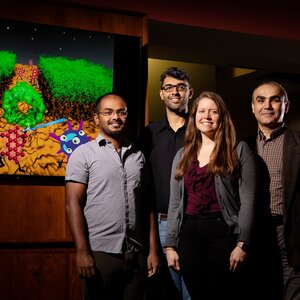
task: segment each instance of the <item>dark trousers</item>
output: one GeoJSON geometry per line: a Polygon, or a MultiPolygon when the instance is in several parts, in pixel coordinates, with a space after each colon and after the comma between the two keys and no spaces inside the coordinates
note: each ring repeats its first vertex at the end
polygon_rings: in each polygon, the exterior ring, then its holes
{"type": "Polygon", "coordinates": [[[110,254],[102,252],[93,252],[97,270],[97,274],[90,278],[84,279],[84,300],[130,300],[137,299],[135,300],[143,299],[147,281],[147,270],[146,257],[141,253],[137,253],[129,266],[125,261],[123,255],[110,254]]]}
{"type": "Polygon", "coordinates": [[[280,253],[278,249],[276,234],[276,226],[274,227],[272,218],[269,214],[265,214],[256,220],[256,227],[252,237],[252,241],[248,259],[248,275],[249,295],[252,295],[252,299],[263,299],[282,300],[283,288],[283,277],[280,259],[280,253]]]}
{"type": "Polygon", "coordinates": [[[244,299],[244,295],[239,294],[238,288],[240,287],[239,276],[229,271],[229,260],[231,252],[235,248],[237,241],[237,236],[231,233],[228,226],[220,213],[212,213],[202,216],[185,216],[181,228],[179,240],[179,261],[181,268],[183,277],[192,300],[198,300],[244,299]]]}
{"type": "Polygon", "coordinates": [[[299,300],[300,298],[300,268],[298,267],[299,268],[290,267],[288,263],[287,255],[287,251],[284,238],[284,227],[283,223],[281,224],[276,226],[277,239],[277,243],[280,254],[281,264],[283,272],[284,288],[284,295],[283,299],[286,300],[299,300]]]}

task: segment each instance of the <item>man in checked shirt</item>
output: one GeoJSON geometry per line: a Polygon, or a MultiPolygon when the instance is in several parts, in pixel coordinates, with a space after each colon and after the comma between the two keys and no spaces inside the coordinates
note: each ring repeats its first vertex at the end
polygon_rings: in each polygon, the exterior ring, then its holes
{"type": "MultiPolygon", "coordinates": [[[[280,256],[282,272],[282,279],[284,288],[283,295],[284,300],[300,300],[300,132],[288,128],[283,120],[285,115],[289,111],[290,104],[286,90],[278,83],[273,81],[269,81],[261,84],[254,89],[252,96],[252,111],[258,123],[258,133],[251,144],[264,163],[270,180],[269,188],[270,208],[272,223],[276,231],[277,241],[277,245],[280,256]]],[[[260,248],[260,254],[265,250],[260,248]]],[[[266,257],[270,254],[266,252],[266,257]]]]}

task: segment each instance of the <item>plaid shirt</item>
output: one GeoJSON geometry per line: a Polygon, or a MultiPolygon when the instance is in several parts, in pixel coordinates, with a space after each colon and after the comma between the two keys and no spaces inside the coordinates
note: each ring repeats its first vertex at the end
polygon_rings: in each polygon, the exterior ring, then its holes
{"type": "Polygon", "coordinates": [[[285,123],[282,126],[273,130],[269,139],[266,139],[263,133],[259,130],[257,138],[257,148],[258,154],[262,157],[265,162],[269,172],[270,176],[270,205],[272,214],[276,214],[283,215],[283,195],[282,172],[282,166],[283,162],[282,158],[283,152],[283,146],[284,132],[286,128],[285,123]]]}

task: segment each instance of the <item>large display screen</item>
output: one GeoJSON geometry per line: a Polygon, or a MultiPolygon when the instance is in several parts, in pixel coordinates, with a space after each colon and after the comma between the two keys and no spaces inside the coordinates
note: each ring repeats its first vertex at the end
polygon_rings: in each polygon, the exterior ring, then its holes
{"type": "MultiPolygon", "coordinates": [[[[90,31],[7,20],[0,20],[0,175],[15,175],[64,176],[67,160],[76,147],[93,139],[99,134],[93,119],[94,105],[97,98],[103,94],[113,91],[127,98],[129,105],[129,115],[131,106],[133,114],[137,116],[142,109],[141,62],[141,43],[140,38],[90,31]]],[[[129,128],[129,135],[134,136],[143,116],[132,118],[129,128]]]]}

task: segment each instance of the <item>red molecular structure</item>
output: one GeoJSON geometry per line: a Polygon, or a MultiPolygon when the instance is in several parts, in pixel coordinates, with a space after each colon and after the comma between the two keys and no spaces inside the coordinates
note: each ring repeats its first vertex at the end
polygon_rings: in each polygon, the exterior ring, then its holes
{"type": "Polygon", "coordinates": [[[37,81],[39,74],[39,69],[36,67],[35,66],[32,70],[30,77],[30,81],[33,83],[35,83],[37,81]]]}
{"type": "Polygon", "coordinates": [[[16,74],[18,77],[18,79],[22,80],[26,70],[24,70],[26,69],[22,67],[18,67],[17,69],[16,67],[16,74]]]}
{"type": "Polygon", "coordinates": [[[19,162],[20,158],[25,156],[25,154],[23,150],[23,148],[27,140],[28,135],[24,132],[21,130],[19,126],[15,126],[15,127],[10,129],[6,132],[2,132],[0,133],[0,137],[5,139],[6,140],[5,147],[6,145],[6,149],[5,151],[1,150],[0,155],[3,157],[7,157],[9,161],[14,161],[17,165],[19,162]]]}

